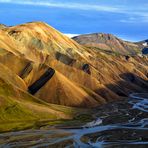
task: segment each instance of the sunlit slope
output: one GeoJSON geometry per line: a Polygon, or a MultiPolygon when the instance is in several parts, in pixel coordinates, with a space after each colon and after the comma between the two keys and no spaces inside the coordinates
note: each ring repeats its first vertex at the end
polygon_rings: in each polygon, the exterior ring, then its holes
{"type": "MultiPolygon", "coordinates": [[[[147,57],[133,56],[124,56],[105,53],[99,50],[87,48],[78,44],[73,40],[65,36],[64,35],[45,23],[39,22],[32,22],[34,23],[29,23],[12,27],[8,27],[0,31],[0,62],[13,72],[21,79],[25,86],[25,91],[29,93],[29,88],[32,87],[35,91],[33,95],[37,98],[46,102],[68,106],[85,107],[95,107],[111,101],[117,100],[123,97],[127,97],[131,92],[143,92],[147,90],[148,86],[147,81],[148,65],[148,61],[147,57]],[[55,72],[52,77],[48,78],[49,76],[48,71],[50,67],[55,72]]],[[[110,45],[113,49],[114,42],[110,45]]],[[[131,51],[133,46],[130,46],[131,51]]]]}
{"type": "Polygon", "coordinates": [[[29,23],[12,27],[7,28],[4,30],[8,33],[7,34],[11,36],[18,41],[24,46],[26,47],[26,51],[24,51],[24,55],[33,59],[34,61],[38,62],[43,62],[46,60],[48,52],[49,54],[50,52],[50,56],[55,56],[59,53],[58,52],[68,55],[72,57],[76,57],[77,58],[81,56],[81,57],[86,58],[89,54],[82,46],[78,44],[74,41],[66,36],[62,34],[47,24],[45,23],[40,22],[37,22],[33,23],[29,23]]]}
{"type": "Polygon", "coordinates": [[[1,69],[0,78],[0,132],[5,131],[7,131],[15,129],[21,129],[35,127],[37,122],[47,121],[61,119],[70,119],[74,117],[78,113],[76,109],[62,106],[52,105],[54,104],[49,104],[39,99],[34,97],[22,89],[25,89],[25,86],[22,80],[16,74],[12,73],[9,72],[11,71],[1,64],[0,65],[0,71],[1,69]],[[3,76],[7,73],[9,75],[5,76],[3,76]]]}
{"type": "MultiPolygon", "coordinates": [[[[32,96],[32,95],[25,91],[24,91],[26,86],[25,85],[22,79],[15,74],[14,73],[10,73],[10,70],[1,64],[0,63],[0,68],[1,72],[0,77],[0,96],[3,98],[7,101],[9,101],[9,99],[15,102],[19,105],[20,104],[25,107],[29,109],[27,110],[32,110],[32,113],[34,113],[37,115],[36,118],[43,118],[44,120],[44,114],[43,117],[39,115],[41,111],[41,113],[45,111],[46,112],[47,110],[47,117],[48,119],[51,115],[54,116],[56,117],[54,118],[62,118],[67,116],[67,118],[71,116],[69,115],[67,115],[61,112],[60,114],[60,105],[58,109],[59,111],[59,112],[52,108],[56,108],[56,106],[49,104],[44,101],[41,100],[37,98],[32,96]],[[7,73],[7,76],[5,76],[3,75],[7,73]],[[33,108],[30,107],[32,106],[33,108]]],[[[4,103],[2,100],[1,104],[1,108],[4,105],[8,106],[7,105],[7,103],[4,103]]],[[[9,118],[5,120],[8,120],[12,118],[9,118]]],[[[16,118],[17,118],[19,119],[20,118],[16,116],[16,118]]],[[[66,111],[66,108],[65,109],[66,111]]],[[[22,118],[23,120],[23,117],[22,118]]]]}
{"type": "MultiPolygon", "coordinates": [[[[85,61],[84,59],[89,55],[88,51],[87,51],[75,42],[72,40],[63,35],[51,27],[43,23],[38,22],[36,23],[32,23],[9,28],[5,30],[6,34],[9,35],[10,38],[15,37],[12,39],[16,40],[16,44],[20,45],[19,51],[17,51],[24,55],[21,59],[19,55],[17,61],[21,60],[14,65],[20,66],[17,63],[22,63],[25,65],[21,65],[22,69],[18,71],[15,70],[20,77],[24,80],[28,88],[30,84],[32,84],[38,79],[46,72],[48,63],[52,62],[53,59],[58,60],[63,60],[63,62],[67,62],[68,59],[70,63],[71,61],[71,57],[74,58],[74,57],[80,59],[81,61],[85,61]],[[42,41],[44,45],[42,51],[38,45],[38,42],[32,42],[32,40],[33,36],[38,37],[41,43],[42,41]],[[49,41],[53,45],[55,45],[53,47],[48,45],[49,41]],[[29,52],[33,52],[32,51],[36,53],[32,55],[31,57],[29,52]],[[67,52],[70,47],[72,53],[67,52]],[[63,55],[67,55],[66,59],[63,58],[63,55]],[[41,36],[38,36],[38,35],[40,31],[41,36]],[[23,60],[23,59],[26,59],[25,64],[23,60]],[[59,46],[60,45],[62,47],[57,47],[57,45],[59,46]],[[40,54],[42,58],[37,58],[40,57],[40,54]],[[86,53],[86,57],[85,58],[85,53],[86,53]],[[16,33],[19,32],[20,30],[20,33],[16,33]],[[47,48],[45,47],[50,46],[47,48]],[[28,52],[23,52],[26,51],[28,52]]],[[[85,105],[89,107],[93,107],[101,104],[106,101],[100,96],[96,94],[92,91],[92,93],[90,89],[91,94],[91,95],[89,93],[85,90],[81,88],[76,84],[65,78],[70,85],[71,86],[69,86],[63,82],[62,87],[63,91],[58,97],[61,101],[57,101],[57,98],[56,94],[50,93],[46,93],[46,89],[45,90],[43,86],[43,92],[42,90],[40,94],[38,91],[38,96],[39,98],[44,100],[48,100],[48,102],[65,105],[74,106],[84,107],[85,105]],[[65,100],[66,100],[67,97],[69,101],[63,101],[62,100],[62,93],[64,94],[70,92],[66,89],[70,87],[71,93],[71,94],[65,97],[65,100]],[[97,97],[98,102],[91,96],[93,94],[95,94],[96,99],[97,97]],[[47,97],[42,97],[44,96],[45,93],[47,97]]],[[[60,76],[55,76],[57,81],[58,85],[52,85],[56,93],[59,89],[60,84],[61,86],[60,76]]],[[[5,65],[9,67],[11,66],[11,62],[4,61],[3,58],[5,59],[12,59],[12,57],[8,58],[8,57],[4,58],[4,57],[8,55],[4,55],[3,57],[2,55],[2,61],[5,65]]],[[[16,47],[14,50],[19,48],[16,47]]],[[[6,46],[5,49],[6,51],[6,46]]],[[[76,65],[77,67],[77,62],[76,65]]]]}

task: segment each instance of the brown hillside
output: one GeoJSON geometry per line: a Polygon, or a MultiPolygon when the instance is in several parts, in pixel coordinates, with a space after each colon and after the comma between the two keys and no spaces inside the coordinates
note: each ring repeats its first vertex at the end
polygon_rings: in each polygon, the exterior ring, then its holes
{"type": "MultiPolygon", "coordinates": [[[[128,96],[131,92],[144,92],[148,90],[148,57],[131,56],[108,54],[99,50],[87,48],[77,43],[73,40],[65,36],[45,23],[39,22],[32,22],[34,23],[29,23],[12,27],[8,27],[0,31],[0,63],[8,69],[10,74],[4,77],[5,81],[10,81],[14,86],[17,80],[12,80],[12,75],[17,75],[17,79],[21,79],[20,84],[16,84],[16,86],[21,85],[22,89],[35,96],[35,97],[48,103],[52,103],[66,106],[83,107],[93,107],[128,96]]],[[[122,53],[134,53],[138,50],[137,45],[127,42],[123,42],[113,36],[102,35],[102,43],[104,44],[108,43],[108,47],[110,46],[115,53],[117,47],[122,53]]],[[[95,43],[93,47],[98,47],[95,43]]]]}
{"type": "Polygon", "coordinates": [[[139,45],[131,42],[129,42],[122,40],[111,34],[97,33],[93,34],[90,34],[82,35],[74,37],[73,38],[75,41],[82,45],[86,45],[84,46],[95,48],[99,50],[105,51],[122,54],[126,55],[129,54],[135,54],[141,52],[141,49],[139,45]]]}

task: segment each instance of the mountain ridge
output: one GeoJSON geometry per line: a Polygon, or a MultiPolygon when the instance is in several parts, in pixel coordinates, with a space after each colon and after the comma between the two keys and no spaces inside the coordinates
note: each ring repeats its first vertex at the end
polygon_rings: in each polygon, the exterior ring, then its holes
{"type": "Polygon", "coordinates": [[[105,33],[91,33],[93,34],[88,34],[80,35],[72,38],[80,44],[88,47],[96,47],[101,50],[101,49],[110,52],[108,51],[112,52],[116,52],[117,53],[126,55],[127,54],[135,54],[140,52],[141,50],[140,46],[139,46],[133,42],[125,41],[111,34],[105,33]]]}
{"type": "MultiPolygon", "coordinates": [[[[11,108],[12,113],[15,112],[12,116],[12,120],[16,120],[17,111],[14,109],[17,109],[20,115],[25,115],[26,119],[39,120],[43,119],[47,120],[47,118],[52,119],[70,119],[80,114],[79,110],[81,107],[85,114],[84,108],[90,109],[107,103],[113,101],[126,98],[130,93],[137,92],[146,92],[148,88],[148,56],[142,56],[134,55],[111,54],[107,52],[103,52],[94,48],[91,48],[80,45],[73,40],[69,38],[45,23],[39,22],[34,22],[5,28],[0,31],[0,58],[1,72],[0,77],[2,80],[0,87],[0,96],[1,94],[0,102],[6,101],[5,106],[2,104],[4,114],[9,114],[4,110],[8,108],[13,100],[12,106],[17,103],[16,108],[11,108]],[[39,115],[36,115],[32,112],[30,112],[31,106],[37,111],[39,115]],[[49,68],[54,71],[53,75],[49,78],[49,68]],[[29,87],[36,90],[34,93],[30,93],[29,87]],[[17,99],[23,100],[21,104],[17,99]],[[6,94],[10,88],[10,94],[6,94]],[[41,105],[40,109],[36,108],[41,105]],[[6,89],[2,89],[4,85],[6,89]],[[23,101],[25,105],[22,106],[23,101]],[[46,115],[44,117],[44,110],[46,115]],[[29,99],[29,102],[25,102],[29,99]],[[30,114],[27,119],[27,115],[30,114]],[[51,112],[52,116],[49,115],[51,112]],[[58,107],[59,115],[57,109],[58,107]],[[21,106],[21,108],[17,108],[21,106]]],[[[0,118],[0,122],[7,121],[8,119],[0,118]]]]}

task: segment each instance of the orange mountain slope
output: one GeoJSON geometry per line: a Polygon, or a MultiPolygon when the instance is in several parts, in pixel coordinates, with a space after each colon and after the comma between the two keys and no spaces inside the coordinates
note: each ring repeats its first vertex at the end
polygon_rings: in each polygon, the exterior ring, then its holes
{"type": "MultiPolygon", "coordinates": [[[[0,30],[0,63],[8,69],[10,73],[17,75],[17,80],[12,80],[11,74],[2,77],[7,81],[10,81],[14,86],[16,81],[21,81],[15,86],[21,85],[23,91],[35,97],[48,103],[74,107],[95,107],[108,102],[120,99],[121,98],[126,97],[133,92],[144,92],[148,90],[148,57],[118,55],[114,55],[102,52],[95,49],[85,47],[75,42],[74,40],[67,37],[50,26],[45,23],[39,22],[33,22],[12,27],[8,27],[0,30]]],[[[131,52],[135,52],[135,45],[128,44],[131,52]]],[[[119,44],[118,48],[122,51],[126,51],[119,44]]],[[[110,46],[114,47],[114,41],[110,46]]],[[[3,75],[7,74],[5,71],[3,75]]]]}

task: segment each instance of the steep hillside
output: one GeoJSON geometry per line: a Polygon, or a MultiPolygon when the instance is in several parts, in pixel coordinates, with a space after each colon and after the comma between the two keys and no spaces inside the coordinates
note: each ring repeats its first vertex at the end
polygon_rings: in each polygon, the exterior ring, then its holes
{"type": "Polygon", "coordinates": [[[122,54],[126,55],[127,54],[135,54],[139,52],[140,52],[140,48],[138,44],[135,44],[131,42],[124,41],[111,34],[97,33],[93,34],[90,34],[82,35],[74,37],[73,38],[75,41],[82,45],[84,45],[88,47],[91,47],[108,52],[113,52],[122,54]]]}
{"type": "Polygon", "coordinates": [[[45,23],[40,22],[36,22],[34,23],[29,23],[17,26],[11,27],[6,28],[4,31],[7,32],[8,35],[11,36],[18,41],[23,46],[25,46],[26,51],[20,51],[27,57],[36,62],[44,63],[47,57],[47,55],[49,52],[51,57],[53,56],[58,58],[59,53],[67,55],[72,58],[78,58],[80,57],[86,59],[89,54],[82,46],[75,42],[73,40],[62,34],[50,26],[45,23]]]}
{"type": "MultiPolygon", "coordinates": [[[[29,120],[33,121],[40,120],[68,118],[73,118],[76,114],[83,113],[83,111],[72,107],[86,108],[90,108],[127,97],[130,93],[137,92],[146,92],[148,89],[148,56],[124,55],[134,53],[138,50],[138,45],[120,40],[111,35],[94,35],[94,40],[96,36],[101,40],[101,44],[96,39],[95,45],[91,39],[90,43],[93,48],[89,48],[85,46],[80,45],[73,40],[67,37],[45,23],[39,22],[34,22],[12,27],[8,27],[0,30],[0,99],[1,111],[0,122],[3,123],[9,121],[22,121],[24,115],[25,121],[29,120]],[[123,54],[108,54],[111,52],[117,52],[117,48],[123,54]],[[101,50],[95,50],[100,48],[101,45],[101,50]],[[106,50],[109,52],[103,52],[101,52],[106,50]]],[[[84,38],[84,42],[82,38],[82,44],[86,42],[89,37],[84,38]]]]}
{"type": "MultiPolygon", "coordinates": [[[[54,29],[45,23],[39,22],[32,22],[34,23],[29,23],[12,27],[8,27],[1,32],[3,38],[1,38],[1,48],[9,53],[3,54],[0,59],[3,64],[9,68],[12,67],[13,71],[23,79],[28,89],[31,87],[36,91],[32,94],[48,103],[52,103],[70,106],[75,106],[84,107],[82,106],[92,107],[110,101],[118,99],[123,96],[127,96],[130,92],[135,91],[143,91],[145,90],[141,87],[145,84],[147,88],[146,80],[147,78],[147,57],[142,58],[138,57],[122,56],[116,56],[108,54],[103,53],[98,50],[95,50],[83,47],[54,29]],[[48,73],[47,71],[50,66],[55,72],[51,78],[48,78],[48,73]],[[143,84],[138,85],[136,78],[139,79],[140,76],[143,80],[138,80],[143,84]],[[11,67],[12,61],[16,62],[11,67]],[[128,79],[131,79],[137,82],[132,82],[128,79]],[[8,46],[7,42],[12,43],[8,46]]],[[[102,34],[101,36],[102,42],[110,40],[110,45],[113,49],[117,42],[119,47],[121,41],[112,35],[108,35],[102,34]]],[[[125,42],[127,44],[132,46],[132,44],[125,42]]]]}
{"type": "Polygon", "coordinates": [[[75,109],[66,107],[49,104],[32,96],[24,90],[26,86],[25,85],[22,79],[17,76],[17,75],[13,73],[6,67],[1,64],[0,65],[0,72],[1,70],[0,77],[0,132],[5,131],[7,131],[15,129],[17,130],[32,127],[39,123],[39,122],[46,121],[61,119],[71,119],[77,112],[75,109]]]}

